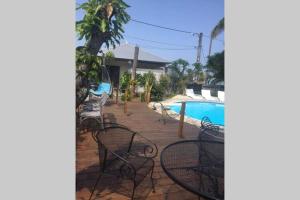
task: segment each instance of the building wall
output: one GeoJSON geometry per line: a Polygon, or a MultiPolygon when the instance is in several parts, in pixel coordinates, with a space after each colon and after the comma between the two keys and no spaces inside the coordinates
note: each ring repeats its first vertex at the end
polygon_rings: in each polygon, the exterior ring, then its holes
{"type": "MultiPolygon", "coordinates": [[[[165,68],[164,68],[166,65],[162,63],[157,63],[143,62],[139,61],[138,64],[136,71],[137,74],[143,74],[148,72],[151,71],[153,72],[157,80],[159,80],[160,76],[164,74],[165,74],[165,68]]],[[[109,65],[114,66],[120,66],[120,78],[124,72],[128,72],[131,73],[132,65],[133,62],[129,63],[128,60],[115,60],[111,62],[110,61],[109,65]]]]}

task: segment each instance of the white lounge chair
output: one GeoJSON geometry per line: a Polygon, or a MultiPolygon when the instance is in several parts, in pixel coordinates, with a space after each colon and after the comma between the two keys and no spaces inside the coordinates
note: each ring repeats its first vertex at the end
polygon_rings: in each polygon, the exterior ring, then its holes
{"type": "Polygon", "coordinates": [[[187,89],[185,90],[186,92],[186,96],[190,97],[197,100],[204,100],[203,96],[199,95],[197,95],[195,94],[193,89],[187,89]]]}
{"type": "Polygon", "coordinates": [[[202,89],[201,91],[202,95],[206,100],[214,101],[218,101],[220,100],[216,97],[211,96],[210,90],[202,89]]]}
{"type": "Polygon", "coordinates": [[[218,97],[221,102],[224,102],[225,100],[225,92],[223,91],[218,91],[218,97]]]}

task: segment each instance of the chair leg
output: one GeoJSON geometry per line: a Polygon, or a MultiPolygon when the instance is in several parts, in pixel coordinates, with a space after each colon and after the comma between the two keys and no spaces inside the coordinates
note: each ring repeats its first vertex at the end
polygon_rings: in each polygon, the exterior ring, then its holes
{"type": "Polygon", "coordinates": [[[153,164],[153,165],[150,178],[151,178],[152,187],[154,194],[155,192],[155,187],[153,177],[153,173],[155,164],[153,164]]]}
{"type": "Polygon", "coordinates": [[[91,200],[91,199],[96,188],[101,177],[101,175],[100,173],[95,183],[89,198],[89,200],[91,200]]]}
{"type": "MultiPolygon", "coordinates": [[[[107,154],[107,150],[105,149],[103,163],[102,172],[104,172],[106,166],[107,154]]],[[[98,161],[102,162],[100,160],[98,161]]],[[[100,159],[100,157],[98,158],[100,159]]]]}
{"type": "Polygon", "coordinates": [[[133,192],[132,193],[131,200],[134,200],[134,196],[136,187],[136,182],[134,180],[133,192]]]}

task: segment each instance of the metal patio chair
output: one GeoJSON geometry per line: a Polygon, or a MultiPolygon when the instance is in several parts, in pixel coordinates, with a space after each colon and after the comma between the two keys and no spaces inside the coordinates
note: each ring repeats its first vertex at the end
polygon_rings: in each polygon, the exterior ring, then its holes
{"type": "Polygon", "coordinates": [[[148,139],[124,126],[119,124],[113,123],[105,123],[100,127],[104,127],[92,133],[94,139],[98,145],[99,158],[100,166],[100,173],[98,178],[95,184],[90,197],[90,200],[96,188],[98,183],[101,178],[101,175],[106,173],[108,174],[115,175],[119,178],[127,180],[131,180],[133,183],[133,189],[131,199],[135,198],[134,197],[136,187],[141,183],[148,174],[150,174],[151,182],[153,191],[155,192],[155,189],[153,179],[153,171],[155,163],[153,159],[157,156],[158,150],[156,145],[148,139]]]}
{"type": "Polygon", "coordinates": [[[163,121],[164,124],[166,124],[167,117],[168,118],[173,118],[179,115],[176,113],[168,113],[169,110],[172,110],[170,108],[166,106],[159,102],[155,102],[153,105],[152,109],[155,110],[157,109],[156,104],[160,104],[159,107],[160,105],[161,113],[161,118],[157,121],[163,121]]]}
{"type": "Polygon", "coordinates": [[[218,126],[213,124],[210,119],[206,116],[201,119],[201,126],[199,134],[198,139],[204,139],[208,140],[223,141],[224,143],[224,131],[218,126]]]}
{"type": "Polygon", "coordinates": [[[109,97],[106,93],[104,93],[100,96],[102,97],[90,97],[89,101],[83,103],[80,114],[79,113],[80,119],[80,123],[86,119],[89,118],[94,118],[98,119],[102,124],[103,122],[103,107],[107,101],[109,97]]]}

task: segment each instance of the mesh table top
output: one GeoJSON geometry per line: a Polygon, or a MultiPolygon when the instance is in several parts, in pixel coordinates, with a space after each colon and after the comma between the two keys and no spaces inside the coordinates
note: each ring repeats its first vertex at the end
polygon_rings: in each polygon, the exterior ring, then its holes
{"type": "Polygon", "coordinates": [[[167,146],[161,153],[161,164],[164,171],[173,181],[191,192],[208,199],[224,199],[224,143],[215,141],[193,140],[187,140],[174,143],[167,146]]]}

